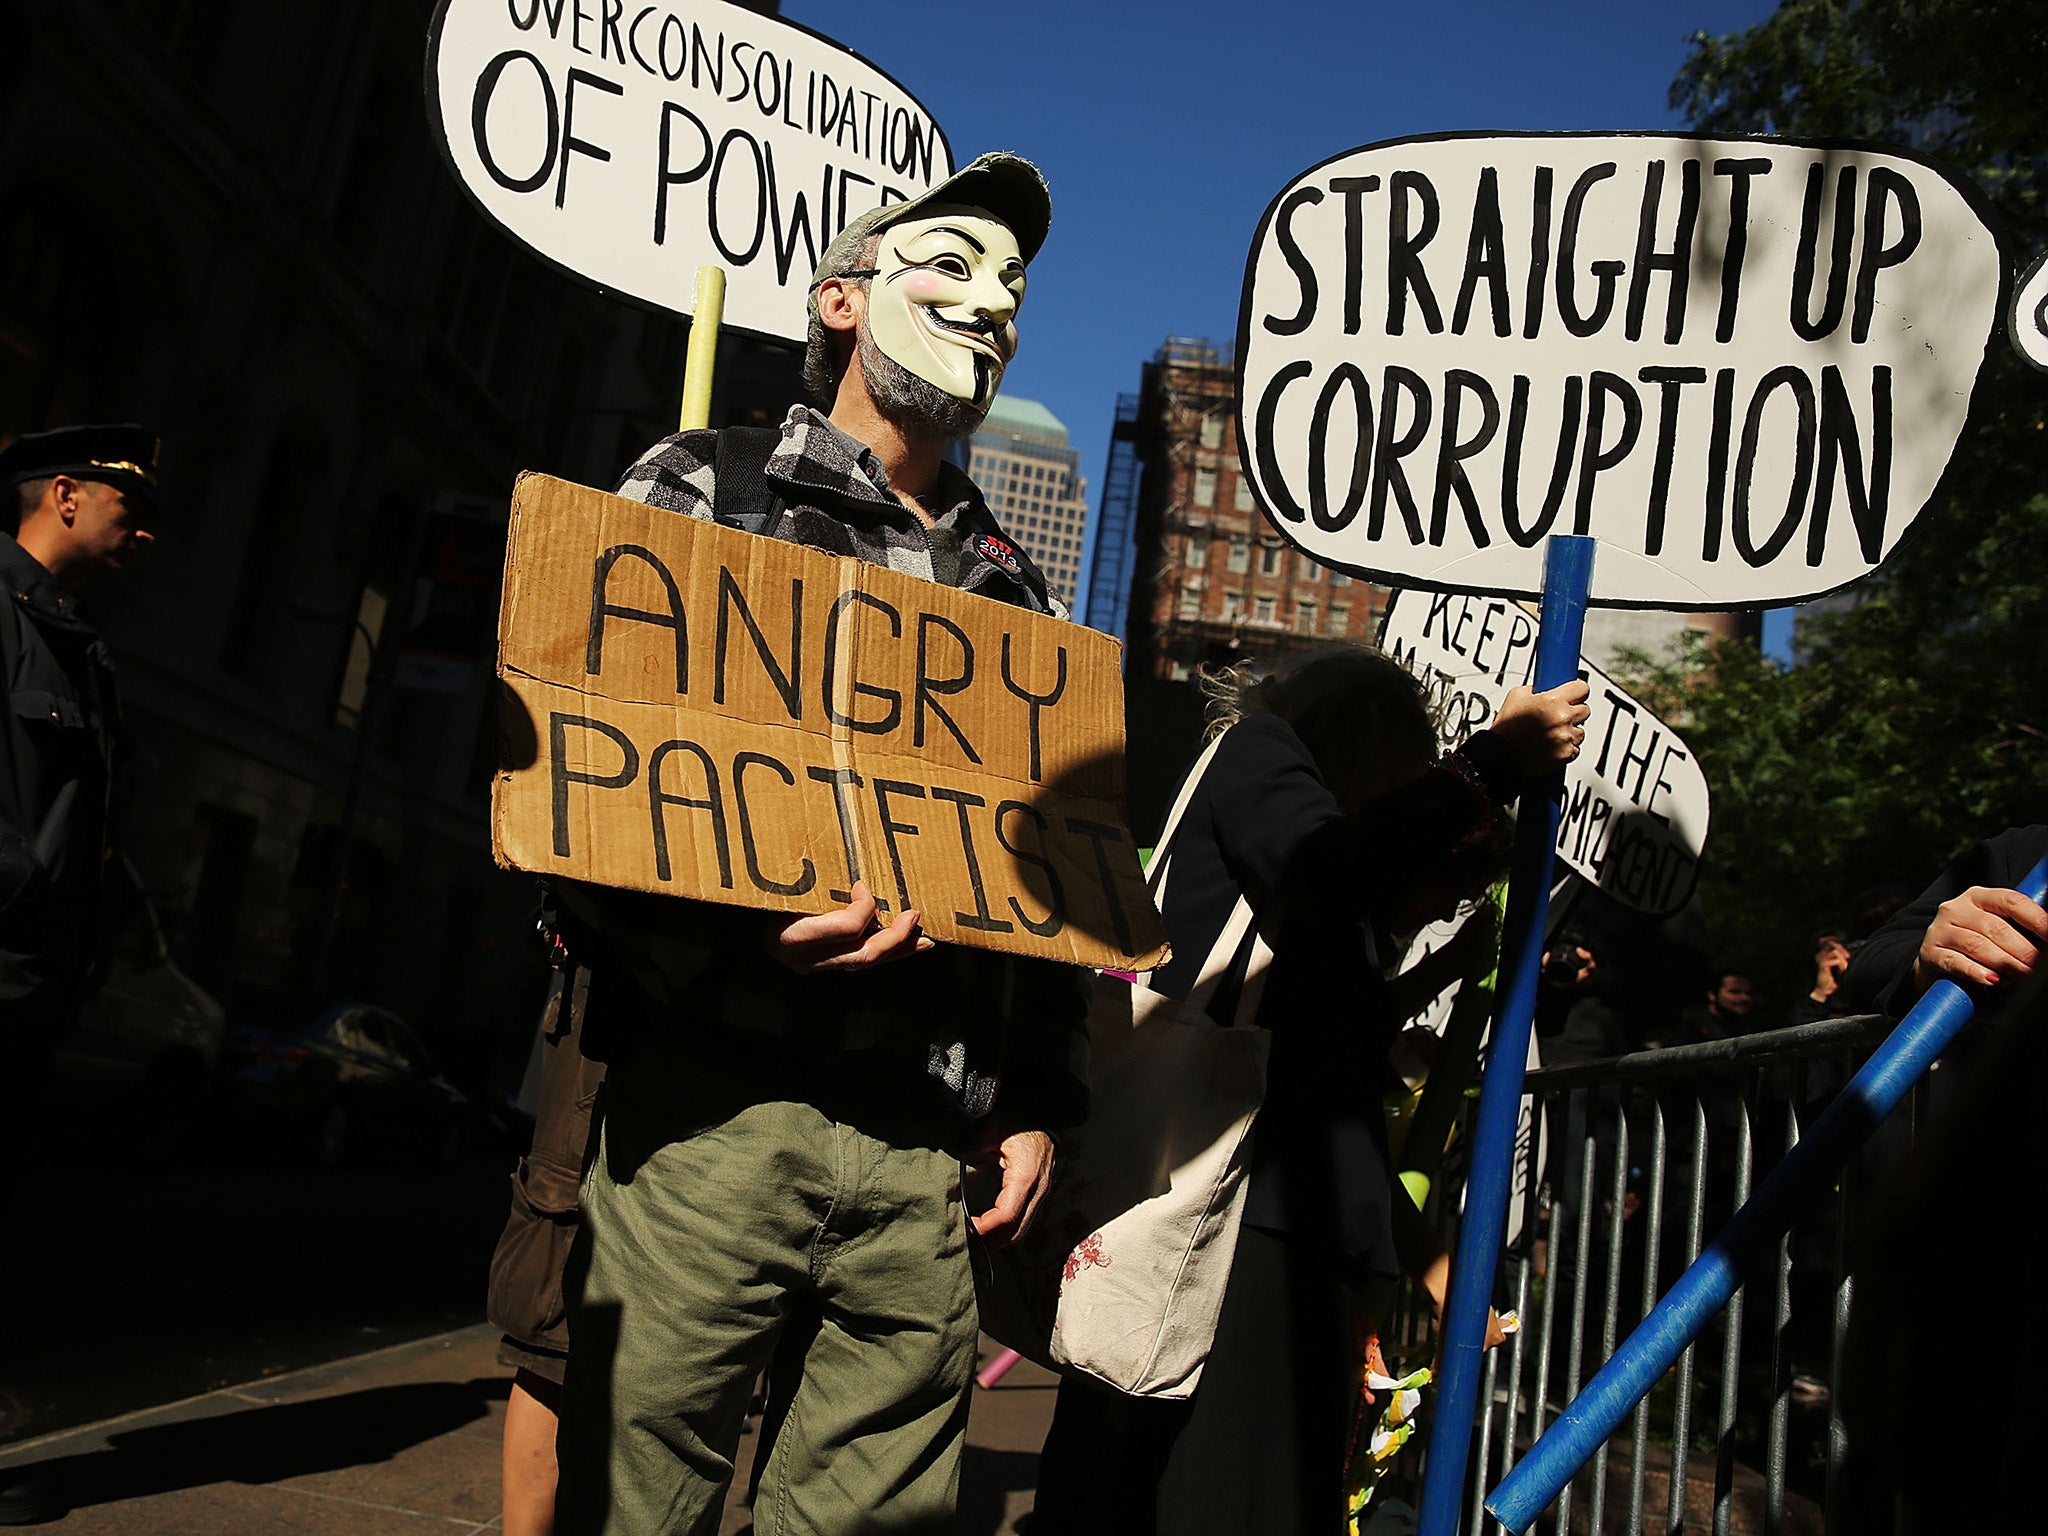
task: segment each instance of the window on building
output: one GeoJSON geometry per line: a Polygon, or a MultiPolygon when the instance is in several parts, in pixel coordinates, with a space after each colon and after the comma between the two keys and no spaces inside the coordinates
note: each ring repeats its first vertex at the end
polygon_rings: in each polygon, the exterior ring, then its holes
{"type": "Polygon", "coordinates": [[[1202,592],[1198,585],[1190,583],[1182,586],[1179,599],[1178,617],[1183,620],[1193,620],[1199,616],[1202,592]]]}
{"type": "Polygon", "coordinates": [[[1227,623],[1241,622],[1244,612],[1244,602],[1241,594],[1233,592],[1222,594],[1222,619],[1227,623]]]}
{"type": "Polygon", "coordinates": [[[1212,413],[1202,416],[1199,429],[1199,440],[1201,448],[1216,449],[1221,446],[1223,425],[1220,413],[1212,413]]]}
{"type": "Polygon", "coordinates": [[[1250,482],[1240,475],[1235,482],[1234,503],[1236,510],[1248,512],[1255,509],[1255,500],[1250,482]]]}
{"type": "MultiPolygon", "coordinates": [[[[273,440],[248,530],[242,541],[242,561],[225,614],[218,660],[225,671],[266,688],[277,680],[284,636],[294,622],[289,605],[297,596],[301,528],[312,522],[327,472],[326,444],[312,425],[293,420],[273,440]]],[[[354,632],[352,622],[333,636],[338,648],[347,645],[354,632]]]]}
{"type": "Polygon", "coordinates": [[[1305,635],[1315,634],[1318,604],[1313,601],[1301,600],[1295,604],[1294,632],[1305,635]]]}
{"type": "Polygon", "coordinates": [[[1243,573],[1249,569],[1249,538],[1244,535],[1231,535],[1228,559],[1228,570],[1233,573],[1243,573]]]}
{"type": "Polygon", "coordinates": [[[1327,632],[1334,637],[1348,635],[1351,609],[1349,603],[1332,603],[1328,611],[1328,623],[1327,632]]]}
{"type": "Polygon", "coordinates": [[[1337,587],[1349,587],[1353,579],[1347,574],[1332,572],[1332,586],[1337,587]]]}
{"type": "MultiPolygon", "coordinates": [[[[391,197],[391,169],[400,149],[414,85],[408,72],[379,66],[364,89],[331,217],[340,245],[352,258],[362,263],[372,254],[379,235],[398,200],[391,197]]],[[[179,9],[222,11],[225,7],[187,5],[179,9]]]]}
{"type": "Polygon", "coordinates": [[[1257,596],[1254,600],[1254,622],[1263,625],[1273,625],[1276,621],[1276,599],[1271,596],[1257,596]]]}
{"type": "Polygon", "coordinates": [[[1280,575],[1284,567],[1284,547],[1276,544],[1264,544],[1261,549],[1260,573],[1264,575],[1280,575]]]}
{"type": "Polygon", "coordinates": [[[1186,546],[1185,562],[1188,567],[1198,569],[1205,568],[1209,541],[1206,535],[1197,533],[1188,535],[1186,546]]]}
{"type": "Polygon", "coordinates": [[[1299,578],[1304,581],[1311,581],[1316,579],[1320,572],[1320,568],[1313,558],[1306,554],[1301,554],[1299,558],[1298,566],[1299,578]]]}
{"type": "Polygon", "coordinates": [[[1211,508],[1216,504],[1217,472],[1211,468],[1197,468],[1194,473],[1193,494],[1193,502],[1196,507],[1211,508]]]}

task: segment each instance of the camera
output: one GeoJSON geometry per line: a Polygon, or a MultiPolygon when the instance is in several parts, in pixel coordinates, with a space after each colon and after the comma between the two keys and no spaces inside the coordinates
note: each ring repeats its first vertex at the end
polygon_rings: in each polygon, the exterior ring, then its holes
{"type": "Polygon", "coordinates": [[[1575,949],[1568,948],[1552,955],[1544,961],[1539,974],[1540,984],[1559,989],[1572,987],[1576,984],[1582,963],[1575,949]]]}

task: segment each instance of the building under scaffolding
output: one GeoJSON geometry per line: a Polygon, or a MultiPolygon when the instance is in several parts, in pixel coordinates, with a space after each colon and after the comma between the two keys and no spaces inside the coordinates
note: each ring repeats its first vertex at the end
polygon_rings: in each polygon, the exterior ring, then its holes
{"type": "MultiPolygon", "coordinates": [[[[1386,590],[1328,569],[1289,545],[1258,508],[1239,463],[1234,369],[1228,351],[1204,339],[1169,337],[1146,366],[1130,438],[1139,472],[1127,621],[1128,673],[1184,681],[1200,666],[1250,663],[1263,667],[1334,641],[1371,639],[1386,590]]],[[[1105,506],[1113,488],[1117,451],[1113,447],[1105,506]]]]}

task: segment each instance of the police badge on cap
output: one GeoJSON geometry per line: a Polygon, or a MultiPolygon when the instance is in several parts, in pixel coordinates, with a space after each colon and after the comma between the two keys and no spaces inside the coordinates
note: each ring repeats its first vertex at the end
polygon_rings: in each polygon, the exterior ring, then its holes
{"type": "Polygon", "coordinates": [[[157,497],[159,440],[151,430],[136,424],[71,426],[20,436],[0,451],[0,484],[11,487],[61,474],[114,486],[129,496],[154,507],[157,497]]]}

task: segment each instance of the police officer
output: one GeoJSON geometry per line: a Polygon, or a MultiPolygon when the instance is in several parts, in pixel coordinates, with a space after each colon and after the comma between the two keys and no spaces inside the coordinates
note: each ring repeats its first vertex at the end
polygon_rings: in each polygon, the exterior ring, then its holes
{"type": "MultiPolygon", "coordinates": [[[[100,949],[103,885],[107,876],[116,703],[113,671],[103,642],[82,607],[80,594],[126,566],[149,540],[156,506],[158,441],[137,425],[76,426],[19,437],[0,451],[0,529],[16,522],[14,535],[0,531],[0,1215],[37,1136],[34,1111],[53,1040],[75,1012],[100,949]]],[[[0,1525],[47,1517],[50,1505],[36,1478],[0,1476],[0,1525]]]]}
{"type": "Polygon", "coordinates": [[[108,813],[116,706],[113,674],[104,645],[81,604],[80,593],[124,567],[150,539],[155,506],[157,441],[138,426],[91,426],[26,435],[0,451],[0,495],[12,501],[19,527],[12,537],[0,532],[0,777],[0,1012],[12,1034],[22,1018],[59,1023],[72,1011],[98,945],[100,896],[108,858],[108,813]]]}

